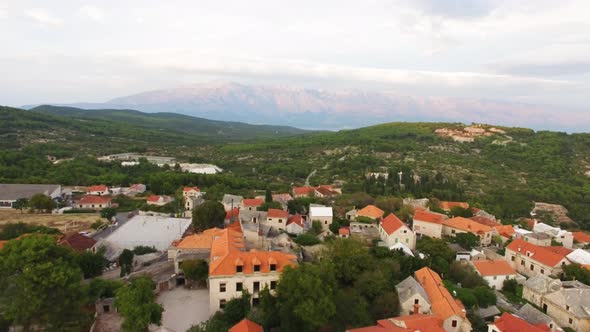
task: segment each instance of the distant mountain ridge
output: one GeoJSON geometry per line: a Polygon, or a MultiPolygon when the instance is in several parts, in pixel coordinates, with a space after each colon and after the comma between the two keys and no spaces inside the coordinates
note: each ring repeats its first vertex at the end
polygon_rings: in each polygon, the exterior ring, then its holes
{"type": "Polygon", "coordinates": [[[351,90],[331,91],[312,89],[264,86],[217,82],[176,88],[150,91],[112,99],[104,103],[83,103],[64,105],[92,109],[133,109],[145,112],[172,112],[216,120],[278,125],[286,125],[309,129],[337,129],[356,128],[388,122],[434,122],[491,123],[508,126],[517,126],[538,129],[547,129],[571,131],[585,131],[590,121],[590,114],[569,112],[564,110],[554,110],[548,107],[517,103],[500,102],[489,100],[407,96],[392,92],[386,92],[351,90]]]}

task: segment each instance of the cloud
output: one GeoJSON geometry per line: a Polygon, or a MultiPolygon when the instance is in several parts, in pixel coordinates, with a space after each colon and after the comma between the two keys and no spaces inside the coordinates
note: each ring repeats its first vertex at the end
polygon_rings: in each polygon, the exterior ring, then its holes
{"type": "Polygon", "coordinates": [[[59,17],[54,16],[47,11],[43,9],[29,9],[25,11],[25,16],[41,24],[51,26],[60,26],[64,23],[59,17]]]}
{"type": "Polygon", "coordinates": [[[493,10],[501,5],[505,1],[499,0],[474,0],[470,1],[460,0],[446,0],[442,1],[438,0],[413,0],[408,2],[409,5],[413,5],[430,15],[440,16],[455,19],[468,19],[484,17],[492,13],[493,10]]]}
{"type": "Polygon", "coordinates": [[[83,16],[97,22],[101,22],[104,21],[105,16],[103,10],[95,6],[87,5],[88,6],[84,6],[79,9],[79,13],[83,16]]]}

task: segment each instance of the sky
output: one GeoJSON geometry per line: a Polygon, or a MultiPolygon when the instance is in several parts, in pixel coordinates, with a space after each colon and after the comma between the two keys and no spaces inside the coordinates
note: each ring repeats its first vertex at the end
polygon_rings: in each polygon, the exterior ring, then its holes
{"type": "Polygon", "coordinates": [[[227,81],[329,89],[389,90],[414,96],[451,97],[479,100],[493,100],[551,106],[588,120],[587,96],[590,91],[590,0],[471,0],[419,0],[225,1],[161,1],[139,0],[113,1],[54,0],[50,1],[0,0],[0,104],[15,106],[38,103],[97,102],[144,91],[212,81],[227,81]]]}

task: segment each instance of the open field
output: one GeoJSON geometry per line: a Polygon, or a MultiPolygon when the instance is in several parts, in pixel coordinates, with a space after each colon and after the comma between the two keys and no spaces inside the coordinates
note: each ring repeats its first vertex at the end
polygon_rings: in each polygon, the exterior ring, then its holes
{"type": "Polygon", "coordinates": [[[0,227],[5,224],[10,223],[17,223],[21,222],[29,224],[42,225],[58,229],[62,232],[81,231],[90,229],[90,225],[98,219],[100,219],[99,213],[69,214],[58,215],[56,214],[49,214],[21,213],[20,211],[12,209],[0,209],[0,227]]]}

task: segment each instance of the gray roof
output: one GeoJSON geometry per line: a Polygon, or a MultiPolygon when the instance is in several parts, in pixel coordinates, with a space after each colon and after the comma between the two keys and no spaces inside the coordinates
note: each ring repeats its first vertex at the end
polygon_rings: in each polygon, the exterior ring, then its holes
{"type": "Polygon", "coordinates": [[[494,305],[484,308],[480,308],[475,311],[475,314],[480,317],[485,319],[486,318],[495,316],[501,314],[500,310],[494,305]]]}
{"type": "Polygon", "coordinates": [[[549,235],[545,233],[531,233],[526,235],[527,237],[534,238],[540,240],[545,240],[553,238],[549,235]]]}
{"type": "Polygon", "coordinates": [[[514,314],[519,317],[532,324],[549,324],[554,321],[552,318],[542,312],[531,305],[531,304],[527,303],[516,312],[514,314]]]}
{"type": "Polygon", "coordinates": [[[56,190],[60,188],[60,185],[52,184],[48,185],[44,184],[0,184],[0,200],[15,200],[21,198],[31,198],[33,195],[41,193],[48,196],[55,192],[56,190]]]}
{"type": "Polygon", "coordinates": [[[426,292],[422,286],[411,276],[409,276],[401,282],[395,286],[399,297],[400,303],[404,302],[418,292],[430,305],[430,300],[426,292]]]}
{"type": "Polygon", "coordinates": [[[545,275],[537,274],[524,282],[523,286],[532,290],[537,293],[545,294],[551,292],[558,291],[561,287],[561,280],[553,279],[545,275]]]}
{"type": "Polygon", "coordinates": [[[549,294],[545,296],[545,300],[552,302],[564,309],[569,306],[568,312],[572,313],[575,317],[587,319],[590,318],[590,301],[587,300],[590,298],[590,289],[586,288],[574,288],[572,289],[563,289],[559,291],[549,294]]]}
{"type": "Polygon", "coordinates": [[[235,204],[235,207],[238,207],[240,203],[243,199],[243,197],[238,195],[224,194],[222,201],[223,204],[231,204],[233,199],[233,204],[235,204]]]}
{"type": "Polygon", "coordinates": [[[257,211],[243,210],[243,209],[239,211],[239,217],[241,221],[245,223],[249,223],[252,219],[252,218],[256,217],[259,223],[262,221],[266,220],[267,216],[267,212],[265,211],[257,211]]]}

